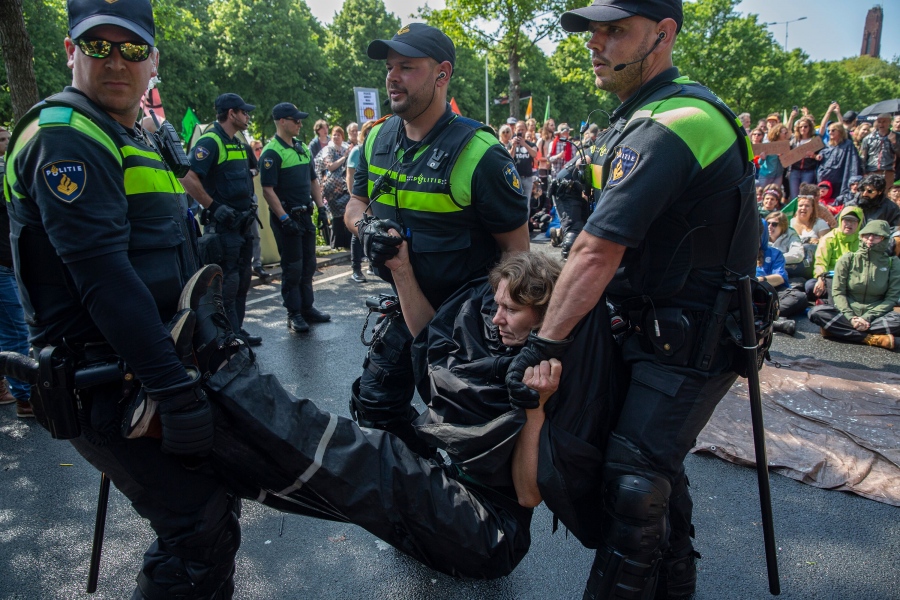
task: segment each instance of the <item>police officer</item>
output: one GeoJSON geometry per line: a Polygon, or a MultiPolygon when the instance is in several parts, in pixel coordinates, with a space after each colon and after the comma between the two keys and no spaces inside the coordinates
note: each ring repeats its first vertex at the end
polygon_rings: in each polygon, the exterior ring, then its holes
{"type": "Polygon", "coordinates": [[[572,248],[541,329],[512,364],[507,381],[514,404],[535,407],[536,399],[519,381],[524,368],[550,356],[561,357],[563,365],[577,357],[564,356],[571,330],[604,294],[630,317],[632,328],[621,349],[630,371],[619,417],[608,442],[603,473],[604,544],[597,551],[584,598],[654,598],[693,598],[696,582],[695,557],[690,538],[692,504],[682,463],[693,441],[736,378],[732,363],[734,345],[719,346],[721,335],[714,327],[703,327],[704,317],[718,300],[728,301],[728,281],[753,274],[758,243],[751,166],[746,134],[730,110],[707,89],[680,75],[672,62],[672,48],[683,22],[682,0],[595,0],[593,5],[562,14],[561,25],[567,32],[590,32],[589,48],[597,87],[617,95],[622,103],[611,115],[610,127],[598,138],[591,165],[593,187],[599,190],[597,206],[572,248]],[[697,356],[698,341],[711,335],[714,356],[697,356]]]}
{"type": "Polygon", "coordinates": [[[229,598],[233,590],[234,558],[240,539],[236,499],[199,466],[193,455],[207,453],[213,442],[212,413],[203,391],[182,364],[165,324],[175,313],[182,288],[197,266],[182,187],[162,159],[155,142],[136,123],[140,99],[158,66],[154,20],[149,0],[69,0],[66,51],[73,78],[72,86],[33,108],[20,122],[11,141],[4,191],[8,202],[15,267],[35,353],[63,346],[77,367],[96,362],[124,361],[142,384],[161,415],[162,438],[125,439],[120,432],[122,398],[129,384],[125,379],[78,390],[81,433],[71,444],[98,469],[105,472],[156,532],[157,539],[146,552],[133,598],[229,598]]]}
{"type": "MultiPolygon", "coordinates": [[[[396,254],[400,239],[389,234],[392,227],[409,240],[411,266],[426,298],[436,308],[461,285],[486,273],[503,253],[528,250],[529,242],[527,225],[528,207],[521,181],[508,154],[485,125],[453,114],[446,98],[455,63],[455,45],[442,31],[419,22],[402,27],[391,40],[374,40],[366,52],[371,59],[387,61],[386,85],[393,115],[381,121],[371,131],[362,150],[344,220],[350,230],[359,235],[366,253],[382,280],[393,282],[383,262],[396,254]]],[[[398,318],[366,358],[362,377],[354,385],[352,405],[360,423],[396,432],[409,445],[424,451],[409,423],[417,414],[410,404],[414,390],[409,350],[412,336],[398,318]]]]}
{"type": "Polygon", "coordinates": [[[188,193],[204,207],[205,234],[201,241],[201,258],[206,264],[220,264],[224,275],[224,300],[225,310],[234,330],[239,332],[250,345],[259,345],[262,337],[249,335],[242,327],[245,310],[246,297],[250,287],[253,240],[251,231],[252,221],[257,218],[246,143],[235,136],[239,132],[246,131],[254,105],[246,104],[237,93],[224,93],[215,100],[216,122],[211,129],[201,136],[190,153],[191,169],[181,181],[188,193]]]}
{"type": "Polygon", "coordinates": [[[321,189],[307,147],[295,137],[308,113],[299,111],[293,104],[286,102],[275,105],[271,113],[276,125],[276,135],[265,147],[260,157],[261,181],[265,198],[270,208],[270,223],[281,258],[283,303],[288,312],[287,323],[290,330],[298,332],[309,332],[308,322],[318,323],[330,321],[330,315],[319,311],[313,305],[314,300],[312,280],[316,269],[315,245],[316,229],[312,221],[313,202],[323,211],[324,205],[321,189]]]}

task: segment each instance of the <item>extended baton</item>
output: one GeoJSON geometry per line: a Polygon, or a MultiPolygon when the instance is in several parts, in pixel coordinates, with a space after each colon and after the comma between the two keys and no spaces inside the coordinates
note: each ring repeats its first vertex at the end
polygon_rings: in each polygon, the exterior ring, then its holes
{"type": "Polygon", "coordinates": [[[780,595],[780,586],[772,509],[764,426],[757,360],[756,332],[751,290],[749,277],[745,276],[738,280],[738,297],[740,305],[742,340],[742,348],[745,353],[747,362],[747,379],[758,484],[764,539],[769,588],[771,594],[780,595]]]}

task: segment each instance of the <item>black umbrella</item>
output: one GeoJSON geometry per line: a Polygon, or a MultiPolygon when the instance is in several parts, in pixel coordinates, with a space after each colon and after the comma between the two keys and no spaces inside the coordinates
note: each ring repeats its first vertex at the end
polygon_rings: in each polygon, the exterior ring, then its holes
{"type": "Polygon", "coordinates": [[[872,105],[860,111],[858,118],[860,120],[865,120],[871,116],[876,118],[878,114],[887,113],[892,114],[900,112],[900,98],[885,100],[872,105]]]}

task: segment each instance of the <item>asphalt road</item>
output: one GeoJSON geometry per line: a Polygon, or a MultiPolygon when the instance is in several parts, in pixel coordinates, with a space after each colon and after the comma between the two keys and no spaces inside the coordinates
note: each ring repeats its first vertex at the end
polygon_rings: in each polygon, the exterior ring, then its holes
{"type": "MultiPolygon", "coordinates": [[[[459,581],[437,573],[413,561],[357,527],[283,514],[246,501],[242,515],[243,541],[238,557],[236,597],[251,599],[522,599],[580,598],[593,555],[562,529],[551,534],[551,514],[538,507],[532,526],[532,550],[512,575],[495,581],[459,581]]],[[[16,419],[11,405],[0,409],[0,599],[84,599],[99,476],[67,443],[55,441],[33,421],[16,419]]],[[[896,508],[845,493],[820,490],[774,474],[771,479],[783,598],[887,600],[900,598],[900,522],[896,508]]],[[[364,318],[363,298],[388,289],[382,282],[359,285],[349,280],[349,265],[328,266],[316,279],[316,306],[333,314],[331,324],[315,325],[308,335],[289,334],[276,286],[257,286],[251,292],[246,328],[266,339],[257,352],[260,362],[296,394],[314,399],[323,408],[346,416],[349,384],[360,372],[364,349],[358,339],[364,318]]],[[[754,471],[709,457],[689,456],[686,462],[695,504],[697,548],[700,552],[698,600],[743,600],[769,597],[754,471]]],[[[153,539],[151,529],[132,511],[126,499],[113,488],[97,598],[129,598],[143,552],[153,539]]],[[[900,373],[900,355],[881,350],[822,341],[811,324],[802,318],[794,340],[778,334],[773,350],[774,358],[812,356],[833,364],[900,373]]]]}

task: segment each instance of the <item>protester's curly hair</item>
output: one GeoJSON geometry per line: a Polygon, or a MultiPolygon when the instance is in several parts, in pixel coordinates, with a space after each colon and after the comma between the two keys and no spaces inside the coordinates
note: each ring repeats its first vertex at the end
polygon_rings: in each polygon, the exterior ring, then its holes
{"type": "Polygon", "coordinates": [[[512,300],[521,305],[533,307],[542,320],[545,314],[556,282],[561,271],[561,266],[558,261],[542,253],[530,251],[513,254],[502,260],[489,274],[489,282],[495,294],[501,281],[506,279],[508,292],[512,300]]]}

